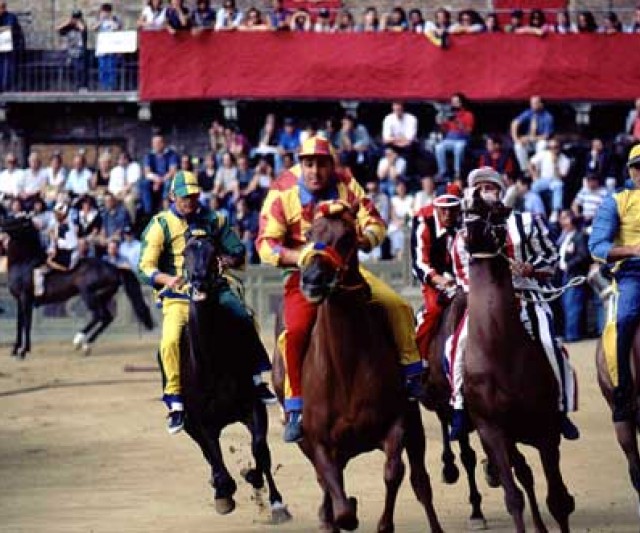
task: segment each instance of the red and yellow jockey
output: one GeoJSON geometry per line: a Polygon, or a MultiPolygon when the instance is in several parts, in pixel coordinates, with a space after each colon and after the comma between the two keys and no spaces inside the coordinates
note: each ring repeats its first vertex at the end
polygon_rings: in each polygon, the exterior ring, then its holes
{"type": "MultiPolygon", "coordinates": [[[[314,243],[307,243],[306,234],[312,223],[315,208],[321,201],[338,200],[357,208],[357,220],[360,232],[360,248],[369,250],[379,244],[385,236],[386,228],[375,207],[355,180],[345,173],[336,171],[332,147],[324,137],[315,136],[306,140],[301,147],[300,164],[285,172],[274,182],[262,206],[257,247],[262,261],[285,269],[284,304],[285,332],[278,341],[284,357],[287,376],[285,380],[285,410],[288,414],[284,441],[293,442],[302,438],[301,414],[302,410],[301,363],[317,312],[317,305],[304,298],[300,288],[300,272],[298,266],[303,263],[314,243]]],[[[421,393],[420,377],[423,367],[415,342],[412,308],[386,284],[364,269],[360,269],[371,289],[372,300],[381,304],[386,310],[406,376],[410,394],[417,395],[421,393]]]]}
{"type": "Polygon", "coordinates": [[[448,292],[455,289],[455,280],[451,255],[451,245],[459,227],[459,218],[461,202],[458,196],[451,194],[443,194],[435,199],[432,205],[421,208],[413,219],[411,238],[412,269],[415,276],[421,283],[424,303],[422,311],[418,315],[418,323],[416,331],[416,338],[421,356],[427,360],[429,346],[437,328],[445,303],[449,300],[448,292]]]}

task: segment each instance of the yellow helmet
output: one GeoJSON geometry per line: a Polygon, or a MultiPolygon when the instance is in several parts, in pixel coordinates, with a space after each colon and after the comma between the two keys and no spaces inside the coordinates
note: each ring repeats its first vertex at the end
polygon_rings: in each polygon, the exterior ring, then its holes
{"type": "Polygon", "coordinates": [[[633,146],[629,154],[628,158],[627,167],[629,167],[633,166],[640,165],[640,144],[635,144],[637,145],[633,146]]]}

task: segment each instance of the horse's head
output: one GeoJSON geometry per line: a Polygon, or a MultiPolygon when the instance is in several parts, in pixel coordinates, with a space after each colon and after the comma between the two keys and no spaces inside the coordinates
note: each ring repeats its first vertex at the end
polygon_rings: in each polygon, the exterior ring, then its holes
{"type": "Polygon", "coordinates": [[[13,217],[9,217],[0,219],[0,232],[7,233],[11,239],[16,239],[29,233],[36,233],[36,229],[30,217],[28,216],[17,216],[13,217]]]}
{"type": "Polygon", "coordinates": [[[358,236],[356,226],[356,214],[351,206],[341,201],[329,201],[320,203],[315,211],[313,223],[307,236],[308,244],[302,253],[301,262],[301,288],[304,295],[308,300],[317,303],[323,301],[332,291],[340,286],[348,272],[353,269],[357,270],[357,260],[358,236]]]}
{"type": "Polygon", "coordinates": [[[197,231],[192,232],[188,239],[183,253],[184,257],[184,269],[186,281],[191,286],[191,298],[195,301],[202,301],[206,299],[214,288],[215,284],[221,275],[216,246],[211,238],[203,231],[201,232],[197,231]]]}
{"type": "Polygon", "coordinates": [[[467,248],[471,256],[475,258],[487,258],[494,257],[500,254],[505,245],[507,234],[506,220],[511,212],[510,208],[506,207],[501,201],[493,202],[488,202],[481,195],[477,188],[472,190],[465,200],[463,210],[467,244],[467,248]]]}

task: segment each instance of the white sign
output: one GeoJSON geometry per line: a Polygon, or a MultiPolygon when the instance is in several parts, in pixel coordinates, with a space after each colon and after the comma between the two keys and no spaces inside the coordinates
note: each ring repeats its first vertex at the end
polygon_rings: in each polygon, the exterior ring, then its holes
{"type": "Polygon", "coordinates": [[[97,34],[96,49],[96,56],[108,54],[114,54],[133,53],[137,51],[137,31],[118,31],[116,32],[100,32],[97,34]]]}
{"type": "Polygon", "coordinates": [[[13,50],[12,33],[10,28],[6,27],[0,29],[0,53],[8,52],[12,52],[13,50]]]}

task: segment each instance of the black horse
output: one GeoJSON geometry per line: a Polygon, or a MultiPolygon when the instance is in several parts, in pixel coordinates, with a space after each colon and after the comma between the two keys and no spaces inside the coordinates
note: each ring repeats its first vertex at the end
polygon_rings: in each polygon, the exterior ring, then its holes
{"type": "Polygon", "coordinates": [[[209,237],[189,237],[184,253],[186,278],[191,287],[188,325],[183,334],[181,346],[181,380],[185,411],[185,430],[198,445],[211,468],[211,484],[214,490],[215,508],[220,515],[230,513],[235,507],[233,496],[238,487],[224,464],[219,438],[222,430],[231,423],[240,422],[249,429],[252,439],[252,452],[256,463],[255,467],[243,473],[244,479],[254,487],[257,504],[262,508],[261,492],[266,478],[268,489],[272,523],[282,523],[291,517],[275,484],[271,470],[271,456],[267,441],[268,419],[266,407],[256,395],[251,372],[251,355],[237,322],[219,303],[220,290],[227,283],[220,271],[216,246],[209,237]]]}
{"type": "Polygon", "coordinates": [[[87,308],[91,313],[91,319],[83,329],[76,334],[74,341],[76,348],[82,347],[86,355],[90,352],[91,345],[113,320],[113,316],[109,309],[109,304],[122,283],[138,319],[148,329],[154,328],[150,310],[145,301],[138,280],[132,271],[118,268],[111,264],[95,258],[84,259],[68,272],[52,271],[45,276],[45,292],[39,297],[34,296],[33,269],[45,262],[46,254],[41,243],[39,232],[28,217],[0,219],[0,230],[10,235],[7,249],[9,290],[17,301],[17,330],[12,355],[24,358],[31,348],[31,330],[33,309],[35,305],[63,302],[79,294],[87,308]]]}

